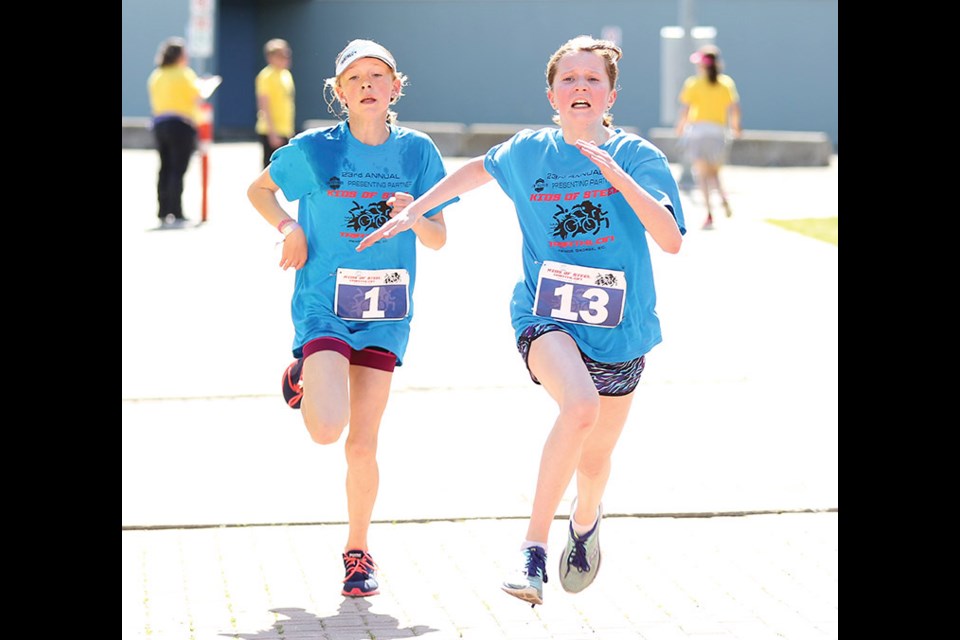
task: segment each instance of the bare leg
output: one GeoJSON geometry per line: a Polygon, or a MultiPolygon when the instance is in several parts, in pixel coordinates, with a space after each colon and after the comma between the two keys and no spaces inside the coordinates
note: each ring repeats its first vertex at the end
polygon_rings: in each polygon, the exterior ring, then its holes
{"type": "Polygon", "coordinates": [[[707,211],[705,225],[712,225],[713,219],[711,202],[710,198],[711,184],[710,166],[705,160],[696,160],[694,163],[694,172],[704,201],[704,205],[707,211]]]}
{"type": "Polygon", "coordinates": [[[349,529],[345,550],[356,549],[368,551],[367,535],[379,484],[379,474],[376,456],[379,426],[388,398],[393,373],[363,367],[351,366],[346,358],[334,351],[321,351],[306,358],[303,367],[304,395],[301,406],[302,417],[313,441],[319,444],[331,444],[337,442],[349,422],[350,426],[345,446],[347,465],[346,485],[349,529]]]}
{"type": "Polygon", "coordinates": [[[551,524],[564,493],[579,463],[583,444],[594,428],[600,413],[600,398],[583,362],[576,344],[570,336],[557,330],[543,335],[532,343],[528,359],[530,369],[559,406],[559,413],[543,448],[532,512],[527,531],[527,540],[546,542],[551,524]]]}
{"type": "Polygon", "coordinates": [[[577,508],[574,518],[578,524],[588,525],[595,520],[611,471],[611,460],[612,454],[624,426],[631,407],[634,393],[625,396],[607,397],[600,397],[600,415],[595,427],[583,444],[577,471],[577,508]]]}
{"type": "Polygon", "coordinates": [[[351,420],[345,446],[347,466],[346,489],[347,495],[349,528],[345,551],[355,549],[368,551],[368,533],[379,486],[379,469],[376,457],[380,424],[388,399],[393,373],[366,367],[352,366],[350,371],[351,393],[351,420]]]}
{"type": "Polygon", "coordinates": [[[732,216],[732,211],[727,194],[720,180],[720,166],[718,165],[714,167],[714,178],[717,190],[720,195],[723,207],[724,207],[725,213],[728,218],[732,216]]]}
{"type": "Polygon", "coordinates": [[[350,365],[348,359],[335,351],[321,351],[311,355],[304,360],[302,376],[304,391],[301,407],[302,418],[313,441],[319,444],[329,444],[337,442],[350,417],[349,395],[347,383],[350,365]]]}

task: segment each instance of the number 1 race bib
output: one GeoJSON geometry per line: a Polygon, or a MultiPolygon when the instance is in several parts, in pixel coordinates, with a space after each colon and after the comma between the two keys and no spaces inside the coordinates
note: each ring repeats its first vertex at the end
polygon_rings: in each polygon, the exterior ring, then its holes
{"type": "Polygon", "coordinates": [[[621,322],[625,301],[626,283],[623,271],[598,269],[549,261],[544,261],[540,270],[533,311],[535,315],[564,322],[611,328],[617,326],[621,322]]]}
{"type": "Polygon", "coordinates": [[[337,269],[335,300],[335,311],[337,316],[348,320],[363,321],[388,320],[399,320],[407,316],[409,305],[409,273],[404,269],[363,270],[345,269],[337,269]]]}

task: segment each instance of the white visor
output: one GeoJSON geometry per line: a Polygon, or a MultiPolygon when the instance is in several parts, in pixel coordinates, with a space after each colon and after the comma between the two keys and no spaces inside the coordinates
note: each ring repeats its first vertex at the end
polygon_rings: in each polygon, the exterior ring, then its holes
{"type": "Polygon", "coordinates": [[[357,39],[350,42],[341,52],[336,59],[336,70],[335,75],[340,76],[350,64],[361,58],[372,57],[380,60],[386,64],[394,71],[396,71],[396,63],[392,55],[382,46],[375,42],[368,40],[357,39]]]}

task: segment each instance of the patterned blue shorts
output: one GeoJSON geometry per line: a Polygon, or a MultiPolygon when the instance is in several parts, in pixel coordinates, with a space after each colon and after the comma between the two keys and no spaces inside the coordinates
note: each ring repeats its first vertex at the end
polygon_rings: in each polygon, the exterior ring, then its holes
{"type": "MultiPolygon", "coordinates": [[[[645,355],[629,361],[614,363],[605,363],[594,360],[581,351],[581,357],[587,368],[596,388],[601,396],[622,396],[633,392],[638,385],[645,366],[645,355]]],[[[521,334],[517,342],[518,349],[528,369],[533,383],[540,384],[539,380],[529,370],[529,366],[527,362],[530,346],[534,340],[551,331],[563,331],[563,327],[549,323],[529,326],[521,334]]]]}

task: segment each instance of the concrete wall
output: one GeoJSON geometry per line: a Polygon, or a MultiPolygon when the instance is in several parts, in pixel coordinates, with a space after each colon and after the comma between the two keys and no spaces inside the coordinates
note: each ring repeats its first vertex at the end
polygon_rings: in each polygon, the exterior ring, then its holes
{"type": "MultiPolygon", "coordinates": [[[[745,130],[741,137],[732,141],[729,150],[728,164],[746,166],[829,166],[833,148],[828,136],[822,132],[801,132],[758,130],[745,130]]],[[[437,145],[443,156],[473,157],[484,154],[493,146],[508,139],[519,130],[526,128],[536,129],[552,123],[526,124],[486,123],[412,122],[404,120],[401,124],[427,133],[437,145]]],[[[672,162],[681,163],[683,159],[673,128],[653,128],[648,132],[640,132],[635,127],[621,126],[626,131],[643,135],[662,150],[672,162]]],[[[336,124],[337,120],[309,120],[304,122],[305,128],[324,127],[336,124]]]]}
{"type": "MultiPolygon", "coordinates": [[[[297,122],[330,118],[322,92],[323,79],[332,74],[334,55],[353,37],[372,37],[388,46],[411,81],[396,109],[404,121],[482,123],[549,122],[552,114],[544,95],[544,67],[549,56],[565,40],[582,32],[599,36],[614,26],[622,35],[621,89],[618,103],[613,110],[616,124],[645,131],[671,124],[660,122],[660,28],[680,23],[679,0],[343,0],[219,0],[217,53],[209,68],[225,78],[214,100],[218,139],[251,137],[255,113],[252,78],[263,64],[262,45],[270,37],[285,37],[294,49],[293,70],[297,85],[297,122]]],[[[728,71],[736,79],[741,96],[746,130],[823,132],[838,149],[838,0],[701,0],[693,2],[696,24],[715,26],[728,71]]],[[[145,85],[157,44],[166,36],[184,34],[190,0],[122,0],[122,117],[149,116],[145,85]]]]}
{"type": "MultiPolygon", "coordinates": [[[[728,164],[735,165],[772,167],[829,166],[834,147],[824,132],[805,132],[746,130],[741,137],[733,141],[729,150],[728,164]]],[[[402,121],[403,125],[422,131],[431,137],[444,157],[473,157],[484,154],[493,146],[508,139],[519,130],[526,128],[540,128],[545,124],[476,123],[467,125],[463,123],[402,121]]],[[[152,148],[155,144],[148,128],[149,118],[122,118],[122,148],[152,148]]],[[[682,163],[683,157],[672,128],[654,128],[645,134],[625,125],[623,130],[644,135],[662,150],[672,162],[682,163]]],[[[308,120],[303,123],[305,128],[324,127],[336,124],[337,120],[308,120]]]]}

